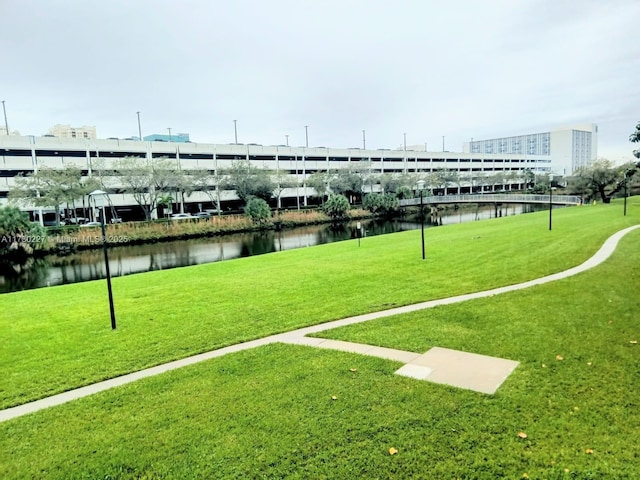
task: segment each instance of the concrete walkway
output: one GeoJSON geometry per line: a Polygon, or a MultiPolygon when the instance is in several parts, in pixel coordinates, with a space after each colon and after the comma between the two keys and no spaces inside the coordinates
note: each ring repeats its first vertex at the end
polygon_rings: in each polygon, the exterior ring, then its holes
{"type": "MultiPolygon", "coordinates": [[[[328,348],[350,351],[400,361],[407,364],[396,373],[455,385],[456,374],[461,377],[467,374],[459,368],[449,368],[449,374],[444,374],[444,381],[440,381],[438,375],[434,375],[433,379],[429,378],[435,371],[424,357],[429,355],[434,349],[424,354],[420,354],[372,346],[304,337],[310,334],[380,318],[392,316],[499,294],[519,290],[569,277],[585,271],[602,263],[611,255],[622,237],[640,226],[636,225],[617,232],[607,239],[601,248],[589,259],[579,266],[557,273],[522,283],[479,292],[425,302],[347,318],[308,327],[247,342],[192,356],[83,387],[0,411],[0,421],[4,421],[87,396],[141,379],[228,354],[273,343],[283,343],[314,346],[328,348]],[[421,369],[415,368],[420,366],[430,370],[421,369]]],[[[485,374],[498,378],[506,372],[489,372],[490,369],[480,369],[474,376],[485,374]]],[[[441,356],[437,350],[430,359],[442,367],[441,356]]],[[[453,357],[466,352],[449,351],[453,357]]],[[[478,360],[480,356],[466,353],[475,357],[467,357],[472,360],[478,360]]],[[[513,362],[508,365],[513,369],[517,363],[513,362]]],[[[464,389],[472,387],[462,385],[464,389]]]]}

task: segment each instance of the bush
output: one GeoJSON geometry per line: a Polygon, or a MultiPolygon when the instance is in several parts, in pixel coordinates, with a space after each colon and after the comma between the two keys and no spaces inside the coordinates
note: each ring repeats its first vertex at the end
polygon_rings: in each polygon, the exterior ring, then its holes
{"type": "Polygon", "coordinates": [[[336,194],[332,194],[325,203],[323,207],[323,211],[333,220],[343,220],[348,218],[348,214],[350,207],[348,199],[343,195],[336,194]]]}
{"type": "Polygon", "coordinates": [[[255,197],[251,197],[244,208],[245,213],[251,218],[254,223],[263,223],[271,217],[271,212],[270,208],[268,204],[265,200],[255,197]]]}
{"type": "Polygon", "coordinates": [[[5,255],[23,255],[33,253],[32,240],[30,233],[32,227],[28,215],[15,206],[0,207],[0,256],[5,255]]]}
{"type": "Polygon", "coordinates": [[[376,193],[370,193],[365,198],[363,202],[363,207],[375,215],[386,216],[395,214],[399,208],[399,202],[395,194],[389,193],[382,194],[376,193]]]}

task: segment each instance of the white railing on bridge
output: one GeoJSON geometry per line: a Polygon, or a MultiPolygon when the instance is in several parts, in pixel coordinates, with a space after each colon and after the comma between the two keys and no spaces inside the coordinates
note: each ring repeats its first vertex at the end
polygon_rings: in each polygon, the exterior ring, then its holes
{"type": "MultiPolygon", "coordinates": [[[[531,203],[542,203],[546,204],[550,203],[558,205],[580,205],[582,201],[581,197],[569,195],[552,195],[550,200],[550,195],[528,194],[466,194],[462,195],[450,195],[428,196],[423,197],[423,204],[430,204],[459,203],[520,203],[524,204],[531,203]]],[[[400,200],[400,206],[411,206],[420,204],[420,197],[410,199],[400,200]]]]}

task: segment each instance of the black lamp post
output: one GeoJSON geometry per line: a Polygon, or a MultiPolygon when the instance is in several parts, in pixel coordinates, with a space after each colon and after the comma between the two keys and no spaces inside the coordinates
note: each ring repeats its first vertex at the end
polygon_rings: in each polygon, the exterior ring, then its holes
{"type": "Polygon", "coordinates": [[[105,262],[107,282],[110,312],[111,322],[111,328],[116,330],[116,322],[112,292],[110,270],[108,256],[108,248],[105,225],[105,210],[106,192],[99,190],[95,190],[89,194],[89,198],[93,198],[94,200],[95,207],[101,209],[100,217],[102,234],[102,239],[105,262]]]}
{"type": "Polygon", "coordinates": [[[424,180],[419,180],[417,183],[417,187],[420,194],[420,208],[421,230],[422,252],[422,259],[425,260],[425,250],[424,227],[424,222],[423,199],[423,194],[425,182],[424,180]]]}
{"type": "Polygon", "coordinates": [[[626,216],[627,210],[627,206],[628,186],[628,181],[630,177],[634,175],[634,170],[630,169],[625,172],[624,185],[624,216],[626,216]]]}
{"type": "Polygon", "coordinates": [[[549,231],[553,230],[552,229],[552,185],[553,175],[549,173],[549,231]]]}

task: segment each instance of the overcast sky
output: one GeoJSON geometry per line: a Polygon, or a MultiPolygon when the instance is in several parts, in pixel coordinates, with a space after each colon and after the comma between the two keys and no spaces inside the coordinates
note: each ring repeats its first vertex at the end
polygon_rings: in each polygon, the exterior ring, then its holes
{"type": "Polygon", "coordinates": [[[310,146],[362,147],[362,130],[366,130],[367,148],[398,148],[406,132],[407,145],[428,143],[429,150],[442,150],[442,135],[448,151],[461,151],[463,141],[546,131],[571,123],[599,124],[599,155],[617,161],[631,160],[633,145],[627,140],[640,119],[640,1],[636,0],[441,0],[0,0],[0,100],[5,100],[9,126],[24,135],[43,135],[53,124],[95,125],[100,138],[137,136],[137,110],[140,114],[143,134],[188,132],[195,142],[233,143],[236,118],[239,143],[279,144],[304,145],[307,124],[310,146]]]}

